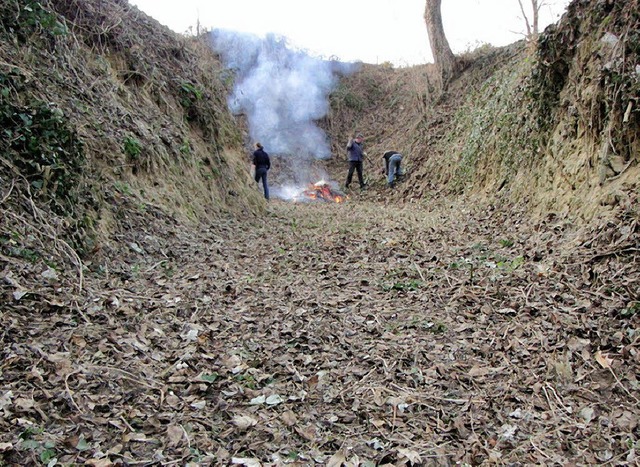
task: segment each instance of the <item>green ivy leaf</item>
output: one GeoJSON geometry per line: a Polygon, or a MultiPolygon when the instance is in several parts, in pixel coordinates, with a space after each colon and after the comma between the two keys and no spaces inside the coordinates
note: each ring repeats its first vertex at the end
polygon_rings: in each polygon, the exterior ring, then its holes
{"type": "Polygon", "coordinates": [[[206,382],[212,383],[216,381],[219,377],[219,374],[215,373],[211,373],[213,374],[204,374],[200,375],[200,379],[206,382]]]}
{"type": "Polygon", "coordinates": [[[51,449],[46,449],[41,452],[40,457],[41,462],[45,463],[43,464],[48,464],[51,460],[55,459],[56,455],[56,454],[55,450],[51,449]]]}
{"type": "Polygon", "coordinates": [[[80,451],[85,451],[89,449],[90,447],[88,443],[85,439],[84,437],[80,437],[76,446],[76,450],[77,449],[80,451]]]}

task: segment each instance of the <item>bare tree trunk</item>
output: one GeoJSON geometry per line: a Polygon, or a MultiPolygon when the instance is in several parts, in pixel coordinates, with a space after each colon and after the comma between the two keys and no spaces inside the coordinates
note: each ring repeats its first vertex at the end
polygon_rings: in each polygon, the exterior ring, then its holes
{"type": "Polygon", "coordinates": [[[530,22],[523,5],[522,0],[518,0],[519,5],[525,22],[527,33],[526,35],[527,39],[535,41],[537,39],[539,31],[539,14],[540,10],[546,3],[545,1],[531,0],[532,14],[532,22],[530,22]]]}
{"type": "Polygon", "coordinates": [[[533,12],[533,33],[536,39],[538,35],[539,31],[538,27],[539,21],[539,12],[542,7],[545,3],[543,2],[538,3],[538,0],[531,0],[533,12]]]}
{"type": "Polygon", "coordinates": [[[435,64],[438,68],[442,81],[442,88],[445,89],[451,79],[455,77],[458,72],[459,67],[458,62],[451,49],[444,32],[441,13],[441,0],[426,0],[426,4],[424,16],[430,43],[431,50],[434,58],[435,64]]]}
{"type": "MultiPolygon", "coordinates": [[[[519,5],[525,22],[526,28],[527,34],[526,32],[526,37],[529,38],[532,36],[532,29],[528,17],[526,13],[523,5],[522,0],[518,0],[519,5]]],[[[536,0],[532,0],[532,2],[536,3],[536,0]]]]}

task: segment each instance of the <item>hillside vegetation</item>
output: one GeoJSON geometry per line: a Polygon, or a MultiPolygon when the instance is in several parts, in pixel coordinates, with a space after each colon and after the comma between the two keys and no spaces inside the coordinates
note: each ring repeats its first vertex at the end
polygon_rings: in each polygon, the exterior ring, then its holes
{"type": "MultiPolygon", "coordinates": [[[[535,51],[523,46],[510,57],[506,57],[497,71],[466,95],[466,102],[458,109],[450,130],[433,155],[415,148],[422,160],[421,173],[430,178],[435,178],[449,190],[483,198],[522,202],[540,216],[552,214],[580,222],[610,218],[623,211],[635,212],[638,201],[638,158],[640,154],[640,114],[638,98],[640,89],[638,30],[640,26],[637,1],[623,2],[573,2],[559,24],[548,28],[542,36],[535,51]]],[[[449,92],[461,92],[454,84],[449,92]]],[[[418,135],[416,145],[423,139],[418,135]]]]}
{"type": "MultiPolygon", "coordinates": [[[[236,78],[212,51],[207,37],[178,36],[122,0],[5,0],[0,3],[0,324],[0,465],[150,465],[341,466],[637,464],[639,451],[640,297],[638,226],[640,46],[639,1],[574,1],[560,23],[545,31],[537,46],[524,42],[501,48],[484,47],[460,57],[463,73],[442,92],[433,65],[400,68],[365,64],[355,73],[342,77],[330,96],[330,112],[317,123],[326,131],[334,158],[314,161],[309,169],[342,183],[346,174],[344,144],[356,130],[366,134],[366,191],[349,190],[344,204],[264,200],[250,175],[246,116],[230,114],[226,103],[236,78]],[[390,148],[403,152],[407,175],[390,191],[380,173],[382,152],[390,148]]],[[[274,154],[273,181],[303,169],[274,154]]]]}
{"type": "MultiPolygon", "coordinates": [[[[3,165],[23,177],[14,181],[17,193],[33,198],[37,205],[64,217],[69,224],[63,235],[75,237],[75,246],[82,251],[91,250],[121,226],[117,205],[130,202],[141,210],[161,208],[170,214],[195,220],[212,213],[251,206],[251,196],[246,189],[246,167],[241,162],[241,130],[225,107],[229,78],[206,44],[176,35],[122,1],[97,2],[68,0],[47,2],[3,2],[1,6],[2,28],[0,83],[2,87],[3,165]]],[[[12,177],[2,177],[5,194],[11,185],[12,177]]]]}

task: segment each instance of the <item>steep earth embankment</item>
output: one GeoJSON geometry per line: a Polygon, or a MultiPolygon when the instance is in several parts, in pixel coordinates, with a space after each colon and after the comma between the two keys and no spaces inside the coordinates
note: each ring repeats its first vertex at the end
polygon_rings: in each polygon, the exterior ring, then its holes
{"type": "Polygon", "coordinates": [[[220,211],[245,209],[258,199],[247,188],[246,166],[242,161],[241,129],[228,112],[226,102],[228,76],[205,42],[178,36],[123,1],[60,1],[3,2],[0,7],[1,22],[0,69],[3,171],[21,176],[17,181],[10,176],[2,176],[2,191],[8,193],[14,180],[14,193],[5,202],[32,195],[36,206],[65,217],[69,228],[58,233],[83,252],[106,242],[121,221],[118,212],[119,199],[129,198],[142,209],[161,209],[180,217],[195,220],[220,211]]]}
{"type": "Polygon", "coordinates": [[[466,73],[449,87],[448,94],[461,94],[465,100],[441,132],[428,111],[415,134],[412,157],[417,167],[416,182],[405,188],[404,196],[419,198],[432,192],[434,186],[450,193],[462,193],[476,200],[526,204],[532,213],[542,217],[551,214],[580,223],[593,221],[603,222],[620,215],[633,215],[637,211],[640,144],[640,35],[640,8],[637,1],[621,2],[593,2],[577,1],[572,3],[558,25],[550,27],[541,35],[537,49],[509,47],[513,54],[503,51],[494,72],[474,85],[468,81],[470,73],[466,73]],[[433,128],[441,137],[432,143],[433,128]]]}
{"type": "Polygon", "coordinates": [[[128,271],[125,258],[137,247],[139,236],[152,235],[146,228],[152,218],[162,217],[171,225],[181,225],[187,229],[212,219],[221,212],[254,214],[262,203],[258,192],[251,189],[242,141],[242,129],[226,109],[229,77],[206,43],[177,35],[123,1],[58,1],[0,2],[0,119],[3,133],[0,142],[0,181],[2,229],[0,236],[5,282],[4,298],[10,303],[24,291],[38,289],[43,267],[71,289],[82,291],[86,277],[93,273],[128,271]]]}

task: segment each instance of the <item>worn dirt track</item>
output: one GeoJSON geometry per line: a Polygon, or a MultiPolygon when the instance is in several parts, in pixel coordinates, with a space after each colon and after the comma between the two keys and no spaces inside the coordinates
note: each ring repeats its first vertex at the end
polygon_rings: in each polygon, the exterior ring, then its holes
{"type": "MultiPolygon", "coordinates": [[[[192,229],[158,214],[153,222],[130,215],[130,228],[121,234],[119,255],[87,265],[82,285],[40,282],[4,312],[0,438],[4,463],[14,465],[57,460],[61,464],[114,465],[441,465],[495,463],[509,465],[635,465],[638,434],[638,314],[631,301],[638,282],[636,222],[599,232],[572,232],[569,224],[553,219],[534,224],[513,212],[508,215],[492,208],[470,210],[458,205],[387,205],[354,195],[345,204],[271,202],[260,219],[221,219],[217,225],[192,229]]],[[[14,266],[3,257],[5,272],[14,266]]]]}

